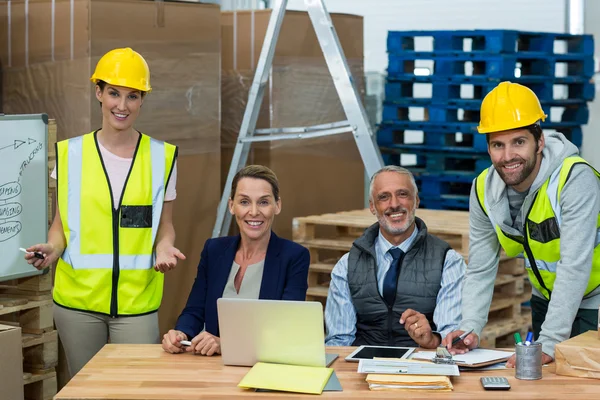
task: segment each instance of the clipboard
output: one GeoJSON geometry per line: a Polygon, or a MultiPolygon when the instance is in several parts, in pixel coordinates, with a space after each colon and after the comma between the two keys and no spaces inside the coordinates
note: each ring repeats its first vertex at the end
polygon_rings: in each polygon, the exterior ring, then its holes
{"type": "MultiPolygon", "coordinates": [[[[470,352],[472,353],[457,354],[455,359],[444,346],[439,346],[436,350],[435,356],[432,361],[437,364],[456,365],[462,368],[479,368],[488,366],[507,361],[515,352],[509,352],[487,349],[475,349],[470,352]],[[471,360],[474,353],[480,353],[477,359],[482,361],[473,362],[471,360]]],[[[415,353],[415,359],[418,359],[418,353],[415,353]]]]}

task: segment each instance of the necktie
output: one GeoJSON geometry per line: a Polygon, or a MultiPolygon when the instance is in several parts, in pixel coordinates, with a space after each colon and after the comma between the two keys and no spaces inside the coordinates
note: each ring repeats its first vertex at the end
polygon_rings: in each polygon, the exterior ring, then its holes
{"type": "Polygon", "coordinates": [[[394,302],[397,286],[397,281],[402,258],[403,258],[404,253],[401,249],[397,248],[391,248],[389,251],[393,258],[391,265],[384,278],[383,287],[383,297],[387,304],[391,306],[394,302]]]}

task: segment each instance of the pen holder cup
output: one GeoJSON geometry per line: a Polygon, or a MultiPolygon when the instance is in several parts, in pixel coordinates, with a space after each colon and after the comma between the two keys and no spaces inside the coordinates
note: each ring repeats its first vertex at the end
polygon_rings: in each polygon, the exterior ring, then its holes
{"type": "Polygon", "coordinates": [[[533,342],[529,346],[521,343],[517,344],[515,349],[516,353],[515,378],[523,380],[536,380],[542,378],[542,344],[533,342]]]}

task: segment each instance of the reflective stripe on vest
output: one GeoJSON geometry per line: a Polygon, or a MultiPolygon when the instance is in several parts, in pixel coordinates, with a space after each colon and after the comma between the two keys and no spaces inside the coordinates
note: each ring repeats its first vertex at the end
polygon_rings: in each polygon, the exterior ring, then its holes
{"type": "Polygon", "coordinates": [[[176,156],[176,147],[141,134],[120,200],[113,203],[112,192],[99,151],[95,132],[59,143],[57,148],[58,201],[67,246],[57,265],[54,299],[59,304],[71,308],[113,315],[137,315],[155,311],[161,303],[164,277],[161,273],[154,271],[154,245],[162,211],[166,187],[176,156]]]}
{"type": "MultiPolygon", "coordinates": [[[[508,256],[513,257],[523,254],[531,283],[547,298],[550,298],[556,276],[557,265],[561,257],[560,252],[560,227],[562,223],[562,218],[560,204],[560,195],[574,165],[583,163],[589,165],[582,157],[568,157],[563,162],[562,167],[556,170],[544,183],[538,191],[531,207],[526,217],[526,238],[512,236],[502,231],[499,224],[487,211],[489,207],[485,194],[485,186],[489,169],[482,172],[476,180],[476,190],[479,203],[495,228],[500,244],[508,256]],[[531,268],[532,260],[537,268],[531,268]],[[531,255],[527,254],[527,248],[529,248],[531,255]]],[[[600,285],[600,214],[597,218],[597,226],[591,276],[585,294],[589,293],[600,285]]],[[[600,174],[594,170],[596,174],[600,179],[600,174]]]]}

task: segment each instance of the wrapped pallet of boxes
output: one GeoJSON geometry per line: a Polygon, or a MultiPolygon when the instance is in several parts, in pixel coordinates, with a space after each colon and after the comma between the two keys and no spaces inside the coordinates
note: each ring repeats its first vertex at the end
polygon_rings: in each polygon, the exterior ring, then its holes
{"type": "Polygon", "coordinates": [[[134,128],[153,137],[179,146],[177,193],[174,210],[174,223],[177,235],[176,245],[188,258],[167,274],[164,294],[159,316],[161,333],[173,327],[177,317],[183,308],[195,277],[200,254],[205,240],[210,237],[220,194],[220,7],[214,4],[133,0],[15,0],[0,5],[0,25],[10,27],[10,34],[0,28],[0,59],[3,95],[3,112],[8,113],[46,113],[56,121],[59,140],[81,135],[101,127],[102,119],[101,109],[94,95],[94,86],[89,79],[100,57],[113,48],[130,47],[142,54],[150,66],[152,91],[146,98],[134,128]]]}
{"type": "MultiPolygon", "coordinates": [[[[252,145],[248,164],[263,164],[274,170],[281,184],[282,212],[275,218],[274,231],[281,236],[292,239],[292,221],[293,217],[362,208],[364,204],[364,168],[351,132],[340,135],[311,139],[265,142],[252,145]]],[[[307,12],[286,11],[276,48],[270,77],[256,128],[274,128],[315,125],[340,121],[346,118],[307,12]]],[[[222,12],[222,164],[221,181],[225,182],[248,98],[248,91],[251,86],[271,13],[270,10],[222,12]]],[[[331,16],[359,92],[364,95],[363,50],[363,17],[336,13],[331,16]]]]}
{"type": "Polygon", "coordinates": [[[570,376],[600,379],[600,339],[598,336],[598,331],[591,330],[569,339],[555,346],[556,374],[570,376]]]}

